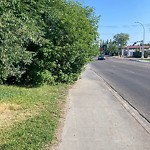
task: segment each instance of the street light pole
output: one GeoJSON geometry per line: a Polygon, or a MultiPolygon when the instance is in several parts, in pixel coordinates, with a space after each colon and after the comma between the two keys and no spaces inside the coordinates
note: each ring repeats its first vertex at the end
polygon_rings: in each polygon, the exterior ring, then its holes
{"type": "Polygon", "coordinates": [[[143,30],[143,35],[142,48],[142,55],[141,57],[143,60],[144,56],[144,47],[145,35],[145,28],[143,24],[139,22],[134,22],[140,24],[142,26],[143,30]]]}

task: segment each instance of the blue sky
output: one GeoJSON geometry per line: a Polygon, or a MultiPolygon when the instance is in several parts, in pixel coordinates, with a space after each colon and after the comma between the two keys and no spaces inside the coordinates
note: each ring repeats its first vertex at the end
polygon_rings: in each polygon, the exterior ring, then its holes
{"type": "Polygon", "coordinates": [[[128,43],[130,45],[134,43],[135,41],[139,41],[143,39],[143,29],[141,25],[134,22],[139,22],[143,24],[145,29],[145,43],[150,43],[150,0],[84,0],[84,5],[92,6],[95,10],[96,15],[100,16],[99,28],[98,30],[100,34],[100,38],[103,40],[112,39],[115,34],[121,33],[125,33],[129,34],[130,39],[128,43]]]}

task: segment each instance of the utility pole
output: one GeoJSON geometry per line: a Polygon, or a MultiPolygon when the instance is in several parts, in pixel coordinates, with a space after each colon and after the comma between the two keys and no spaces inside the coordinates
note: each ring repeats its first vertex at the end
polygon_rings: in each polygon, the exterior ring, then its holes
{"type": "Polygon", "coordinates": [[[143,35],[142,48],[142,54],[141,58],[144,59],[144,47],[145,35],[145,28],[143,24],[139,22],[134,22],[140,24],[142,26],[143,30],[143,35]]]}

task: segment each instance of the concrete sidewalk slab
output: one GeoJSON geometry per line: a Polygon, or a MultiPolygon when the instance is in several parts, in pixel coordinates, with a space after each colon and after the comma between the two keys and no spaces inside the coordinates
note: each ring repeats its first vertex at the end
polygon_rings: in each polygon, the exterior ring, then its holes
{"type": "Polygon", "coordinates": [[[64,124],[63,132],[62,134],[61,141],[58,147],[58,150],[150,150],[150,135],[136,120],[123,106],[108,88],[102,79],[100,78],[91,70],[89,64],[86,69],[82,75],[82,79],[78,80],[69,93],[69,106],[66,118],[64,124]]]}

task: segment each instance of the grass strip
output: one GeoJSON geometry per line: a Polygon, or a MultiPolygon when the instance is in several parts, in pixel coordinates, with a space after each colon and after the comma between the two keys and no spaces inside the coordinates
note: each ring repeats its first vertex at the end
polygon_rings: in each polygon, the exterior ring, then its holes
{"type": "MultiPolygon", "coordinates": [[[[65,97],[67,94],[68,89],[69,85],[59,85],[55,86],[46,86],[35,88],[25,88],[10,86],[0,86],[1,93],[0,94],[0,104],[4,103],[4,101],[6,105],[7,103],[12,104],[13,108],[16,104],[17,106],[21,106],[21,110],[19,109],[9,109],[10,112],[19,111],[25,111],[23,112],[30,110],[31,115],[26,116],[23,120],[17,118],[18,120],[13,122],[12,124],[8,124],[8,126],[2,127],[0,129],[0,149],[3,150],[36,150],[41,149],[46,145],[51,143],[54,139],[55,132],[58,126],[58,124],[61,114],[60,116],[62,109],[63,111],[63,105],[65,97]],[[32,113],[32,109],[33,107],[33,111],[32,113]]],[[[0,117],[7,112],[9,111],[4,109],[2,113],[0,113],[0,117]]]]}

